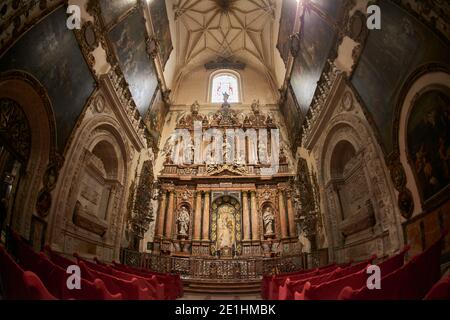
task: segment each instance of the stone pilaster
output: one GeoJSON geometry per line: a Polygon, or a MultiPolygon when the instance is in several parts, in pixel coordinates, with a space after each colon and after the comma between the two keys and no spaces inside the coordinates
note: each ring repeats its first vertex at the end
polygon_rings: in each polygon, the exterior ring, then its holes
{"type": "Polygon", "coordinates": [[[170,239],[172,238],[173,228],[173,219],[175,214],[174,209],[174,194],[175,194],[174,190],[170,190],[169,193],[169,199],[167,212],[166,217],[165,234],[164,234],[166,238],[170,239]]]}
{"type": "Polygon", "coordinates": [[[209,231],[210,227],[209,228],[210,214],[210,193],[208,190],[206,193],[205,191],[204,204],[203,216],[202,233],[202,240],[205,241],[209,241],[210,239],[209,231]]]}
{"type": "Polygon", "coordinates": [[[166,190],[162,190],[162,194],[159,200],[158,213],[158,222],[156,230],[156,237],[162,239],[164,234],[164,224],[165,220],[166,204],[167,191],[166,190]]]}
{"type": "Polygon", "coordinates": [[[242,192],[243,210],[243,217],[244,241],[248,241],[251,240],[251,222],[249,209],[248,202],[248,194],[247,190],[242,192]]]}
{"type": "Polygon", "coordinates": [[[195,210],[194,215],[194,228],[193,239],[194,241],[198,241],[200,240],[201,232],[201,228],[202,210],[201,212],[202,206],[202,195],[200,191],[197,191],[196,198],[195,210]]]}
{"type": "Polygon", "coordinates": [[[279,189],[278,198],[279,196],[279,214],[281,230],[281,235],[282,239],[287,239],[288,237],[288,229],[286,215],[285,200],[284,195],[284,191],[283,189],[279,189]]]}
{"type": "Polygon", "coordinates": [[[260,241],[259,225],[258,210],[257,206],[256,193],[255,191],[251,191],[251,212],[252,240],[255,241],[260,241]]]}

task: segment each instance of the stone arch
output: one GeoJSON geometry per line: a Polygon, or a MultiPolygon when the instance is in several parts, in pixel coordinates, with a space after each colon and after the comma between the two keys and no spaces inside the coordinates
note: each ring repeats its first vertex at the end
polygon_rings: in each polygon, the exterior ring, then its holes
{"type": "Polygon", "coordinates": [[[429,64],[421,67],[411,74],[404,86],[399,97],[395,112],[393,136],[394,146],[394,152],[391,156],[399,161],[404,171],[406,179],[405,186],[411,193],[414,204],[414,209],[411,215],[415,216],[421,213],[426,209],[421,192],[417,183],[413,168],[413,163],[408,155],[407,136],[407,130],[410,117],[416,102],[424,94],[432,90],[443,88],[449,89],[450,77],[450,69],[437,64],[429,64]]]}
{"type": "Polygon", "coordinates": [[[106,260],[118,259],[120,248],[120,242],[125,216],[126,195],[129,176],[129,167],[130,151],[126,136],[117,120],[106,112],[83,119],[66,154],[66,164],[60,173],[64,178],[59,181],[55,194],[56,203],[52,208],[52,233],[47,240],[57,250],[70,253],[76,251],[88,254],[94,250],[96,255],[106,260]],[[96,177],[102,182],[106,181],[110,190],[108,208],[102,220],[97,229],[106,228],[104,235],[88,228],[84,228],[74,223],[73,216],[75,216],[80,194],[84,192],[81,179],[85,179],[87,170],[94,165],[92,159],[98,163],[99,170],[104,173],[105,177],[96,177]],[[80,239],[69,236],[69,234],[78,234],[80,239]],[[83,249],[83,240],[88,244],[83,249]],[[97,162],[99,158],[103,164],[103,171],[102,165],[97,162]],[[95,251],[100,247],[100,252],[95,251]]]}
{"type": "Polygon", "coordinates": [[[35,78],[31,74],[21,71],[9,71],[0,75],[0,98],[10,99],[18,104],[22,109],[28,121],[31,134],[31,145],[29,157],[21,179],[18,185],[13,207],[11,214],[12,218],[12,228],[27,238],[28,238],[31,225],[31,221],[32,215],[36,214],[36,204],[41,189],[43,185],[43,179],[48,165],[59,160],[57,159],[56,146],[56,131],[55,120],[50,99],[43,85],[35,78]]]}
{"type": "Polygon", "coordinates": [[[324,142],[318,151],[317,165],[320,183],[323,187],[321,191],[325,213],[324,217],[330,246],[336,249],[331,258],[341,261],[351,258],[358,259],[374,253],[381,255],[388,254],[398,250],[401,246],[401,231],[399,219],[394,199],[395,195],[388,179],[387,169],[384,163],[381,149],[368,128],[361,118],[351,113],[342,113],[333,117],[324,133],[324,142]],[[357,185],[359,190],[349,190],[357,185]],[[345,181],[350,181],[347,187],[345,181]]]}

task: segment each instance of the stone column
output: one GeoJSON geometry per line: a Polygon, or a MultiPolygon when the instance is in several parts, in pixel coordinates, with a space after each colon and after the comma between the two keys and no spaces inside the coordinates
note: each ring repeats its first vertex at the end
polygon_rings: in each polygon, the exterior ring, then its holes
{"type": "Polygon", "coordinates": [[[202,236],[202,240],[204,241],[208,241],[210,240],[209,231],[210,205],[210,192],[208,191],[206,192],[205,193],[204,204],[203,217],[202,236]]]}
{"type": "Polygon", "coordinates": [[[257,241],[255,240],[260,240],[259,227],[258,211],[257,206],[256,196],[256,192],[255,191],[251,191],[251,215],[252,235],[252,240],[257,241]]]}
{"type": "Polygon", "coordinates": [[[166,222],[165,231],[165,237],[169,239],[171,239],[173,230],[172,231],[173,219],[175,214],[174,209],[174,195],[175,191],[170,189],[169,194],[169,201],[168,205],[166,222]]]}
{"type": "Polygon", "coordinates": [[[290,191],[287,191],[287,211],[288,215],[289,231],[289,235],[292,239],[297,237],[297,230],[295,220],[295,215],[293,203],[292,195],[290,191]]]}
{"type": "Polygon", "coordinates": [[[242,192],[243,210],[243,217],[244,241],[248,241],[251,240],[251,228],[250,230],[251,225],[250,214],[248,204],[248,194],[247,190],[242,192]]]}
{"type": "Polygon", "coordinates": [[[201,230],[201,217],[202,211],[201,213],[202,205],[202,195],[200,191],[197,191],[196,196],[196,204],[194,216],[194,229],[193,240],[196,241],[200,240],[201,230]]]}
{"type": "Polygon", "coordinates": [[[284,195],[284,190],[280,189],[278,193],[279,197],[279,213],[281,229],[281,233],[282,239],[284,239],[288,238],[288,230],[286,217],[286,213],[284,195]]]}
{"type": "Polygon", "coordinates": [[[162,194],[159,202],[158,213],[158,222],[156,232],[156,236],[160,238],[162,238],[164,234],[164,224],[165,220],[166,204],[166,196],[167,192],[166,190],[162,190],[162,194]]]}

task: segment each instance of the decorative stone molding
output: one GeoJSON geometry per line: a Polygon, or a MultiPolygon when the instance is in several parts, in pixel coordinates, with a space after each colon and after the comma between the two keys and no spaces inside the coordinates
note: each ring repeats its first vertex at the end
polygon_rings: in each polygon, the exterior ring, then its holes
{"type": "Polygon", "coordinates": [[[317,135],[320,134],[320,128],[327,120],[323,116],[330,104],[332,98],[336,95],[338,91],[342,89],[344,84],[344,76],[330,60],[318,84],[318,86],[305,122],[302,127],[302,146],[307,149],[311,149],[311,145],[316,141],[313,140],[317,139],[317,135]]]}
{"type": "Polygon", "coordinates": [[[114,101],[113,106],[116,107],[112,109],[124,120],[124,127],[130,135],[134,137],[132,141],[136,149],[146,148],[148,136],[145,129],[143,127],[143,123],[132,97],[123,75],[119,67],[117,66],[110,70],[107,75],[101,76],[101,84],[106,90],[105,94],[110,99],[114,101]]]}

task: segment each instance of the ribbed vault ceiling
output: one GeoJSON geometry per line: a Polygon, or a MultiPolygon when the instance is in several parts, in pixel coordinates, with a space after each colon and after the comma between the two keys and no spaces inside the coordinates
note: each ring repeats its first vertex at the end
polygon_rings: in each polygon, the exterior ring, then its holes
{"type": "Polygon", "coordinates": [[[273,58],[275,46],[274,39],[274,27],[276,19],[276,0],[172,0],[176,30],[176,50],[178,71],[184,71],[218,58],[232,58],[269,72],[273,70],[273,58]]]}

